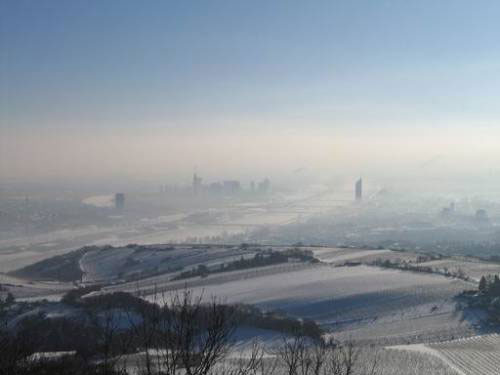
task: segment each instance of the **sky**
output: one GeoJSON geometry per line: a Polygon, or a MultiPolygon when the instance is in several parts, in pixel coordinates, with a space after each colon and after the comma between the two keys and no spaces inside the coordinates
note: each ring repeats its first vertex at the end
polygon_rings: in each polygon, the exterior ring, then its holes
{"type": "Polygon", "coordinates": [[[441,176],[468,178],[500,174],[500,148],[495,142],[500,136],[498,95],[500,90],[500,1],[386,1],[382,0],[252,1],[110,1],[43,1],[3,0],[0,4],[0,181],[70,181],[123,179],[174,182],[188,181],[194,170],[209,178],[229,178],[256,179],[267,176],[284,176],[304,167],[324,176],[365,175],[398,178],[441,176]]]}

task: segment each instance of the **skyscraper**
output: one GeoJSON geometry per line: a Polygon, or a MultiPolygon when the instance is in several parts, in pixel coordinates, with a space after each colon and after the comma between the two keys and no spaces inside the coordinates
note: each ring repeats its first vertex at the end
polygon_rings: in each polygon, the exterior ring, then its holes
{"type": "Polygon", "coordinates": [[[115,196],[114,200],[115,202],[115,208],[120,210],[124,208],[125,202],[125,197],[124,193],[116,193],[115,196]]]}
{"type": "Polygon", "coordinates": [[[236,180],[225,180],[227,181],[223,181],[223,189],[226,194],[234,194],[239,192],[240,190],[240,182],[236,180]]]}
{"type": "Polygon", "coordinates": [[[356,181],[355,186],[355,200],[357,201],[361,201],[362,199],[362,178],[360,178],[356,181]]]}
{"type": "Polygon", "coordinates": [[[267,178],[265,178],[265,179],[258,183],[258,191],[261,193],[268,193],[270,189],[270,180],[267,178]]]}
{"type": "Polygon", "coordinates": [[[197,176],[196,172],[195,174],[194,172],[193,177],[192,186],[194,195],[198,195],[201,191],[202,185],[202,178],[197,176]]]}

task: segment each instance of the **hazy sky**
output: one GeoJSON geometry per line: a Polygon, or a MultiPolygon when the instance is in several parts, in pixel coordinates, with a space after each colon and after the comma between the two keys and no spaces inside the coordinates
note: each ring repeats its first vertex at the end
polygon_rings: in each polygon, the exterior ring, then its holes
{"type": "Polygon", "coordinates": [[[4,0],[0,2],[0,178],[33,180],[124,177],[155,180],[177,180],[189,177],[195,167],[208,177],[283,174],[301,167],[345,174],[417,173],[423,169],[436,168],[435,173],[496,173],[500,164],[500,104],[500,1],[378,1],[374,0],[284,1],[187,1],[40,1],[4,0]]]}

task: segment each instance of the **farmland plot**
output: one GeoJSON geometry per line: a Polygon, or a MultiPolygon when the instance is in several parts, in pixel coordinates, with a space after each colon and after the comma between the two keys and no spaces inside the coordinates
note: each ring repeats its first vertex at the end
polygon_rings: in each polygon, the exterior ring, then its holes
{"type": "MultiPolygon", "coordinates": [[[[316,258],[323,262],[332,264],[341,265],[347,262],[359,262],[365,264],[373,264],[374,261],[389,261],[395,263],[400,263],[407,262],[416,264],[420,254],[414,252],[394,251],[385,249],[379,250],[374,250],[347,248],[311,248],[316,258]]],[[[500,274],[500,264],[492,262],[483,261],[472,257],[460,257],[446,257],[442,259],[438,259],[425,262],[419,262],[418,265],[422,267],[428,267],[438,272],[444,273],[447,271],[457,273],[459,269],[467,276],[473,280],[478,281],[483,276],[491,274],[500,274]]]]}
{"type": "MultiPolygon", "coordinates": [[[[378,340],[402,342],[422,340],[437,333],[448,338],[474,335],[474,320],[455,310],[454,296],[467,287],[464,282],[436,275],[412,273],[366,266],[348,267],[334,267],[323,264],[319,264],[279,273],[269,273],[242,278],[233,277],[213,283],[208,277],[206,281],[199,279],[197,285],[190,285],[194,292],[208,296],[216,295],[231,303],[239,302],[257,305],[266,310],[282,310],[293,316],[315,320],[326,329],[333,331],[339,336],[363,341],[372,337],[375,332],[378,340]]],[[[184,285],[176,284],[176,288],[181,289],[184,285]]]]}
{"type": "Polygon", "coordinates": [[[212,274],[202,278],[198,277],[171,281],[172,274],[160,275],[136,281],[115,285],[106,286],[102,289],[107,292],[118,291],[125,291],[133,293],[139,291],[150,294],[156,291],[162,293],[186,288],[190,289],[200,287],[205,290],[208,285],[215,286],[233,281],[243,280],[262,277],[268,275],[276,275],[309,268],[314,267],[314,265],[303,263],[287,263],[261,267],[253,269],[248,269],[212,274]]]}
{"type": "MultiPolygon", "coordinates": [[[[377,348],[364,347],[359,350],[356,362],[353,369],[353,374],[371,374],[375,358],[377,362],[375,374],[386,375],[461,375],[460,373],[452,369],[444,362],[441,359],[417,352],[388,350],[377,348]]],[[[273,374],[278,375],[288,375],[288,370],[282,365],[278,365],[273,374]]],[[[271,356],[267,356],[264,361],[266,368],[271,368],[275,358],[271,356]]]]}
{"type": "Polygon", "coordinates": [[[446,269],[453,271],[460,269],[469,277],[477,281],[483,276],[491,274],[500,274],[500,264],[486,262],[471,258],[466,258],[452,257],[454,258],[449,258],[422,263],[419,265],[431,267],[434,269],[446,269]]]}
{"type": "Polygon", "coordinates": [[[40,281],[32,282],[34,281],[27,281],[23,279],[8,275],[0,274],[0,284],[2,284],[2,291],[0,291],[0,299],[5,298],[7,292],[11,292],[16,299],[43,298],[51,299],[52,296],[60,296],[73,288],[73,284],[62,282],[40,281]]]}
{"type": "Polygon", "coordinates": [[[111,280],[136,273],[156,273],[160,272],[173,274],[187,267],[194,267],[200,264],[211,266],[237,259],[242,256],[252,256],[255,251],[245,251],[238,248],[214,247],[193,247],[183,246],[172,248],[165,246],[153,246],[149,248],[120,247],[114,248],[100,248],[86,253],[80,261],[80,267],[84,273],[84,282],[91,282],[106,280],[111,280]]]}
{"type": "Polygon", "coordinates": [[[359,362],[356,367],[357,373],[361,374],[366,373],[370,373],[370,366],[373,362],[373,358],[376,356],[380,365],[377,373],[385,375],[462,375],[453,369],[440,359],[433,356],[429,356],[424,353],[403,351],[384,350],[365,348],[360,353],[359,362]]]}
{"type": "Polygon", "coordinates": [[[414,252],[401,251],[397,251],[386,249],[369,249],[347,248],[315,248],[313,247],[309,249],[313,252],[315,257],[319,260],[323,262],[338,265],[342,265],[348,262],[357,262],[365,264],[372,264],[376,261],[387,261],[399,263],[405,262],[416,263],[419,256],[419,254],[414,252]]]}
{"type": "Polygon", "coordinates": [[[386,254],[390,254],[394,253],[390,250],[385,249],[379,250],[351,249],[352,248],[312,248],[313,253],[316,258],[321,261],[327,263],[339,264],[348,261],[360,260],[366,257],[377,256],[381,256],[386,254]]]}
{"type": "Polygon", "coordinates": [[[491,335],[477,336],[455,340],[428,344],[408,345],[389,347],[389,349],[403,350],[413,352],[418,352],[439,358],[451,368],[461,375],[498,375],[500,372],[500,335],[496,334],[491,335]]]}
{"type": "Polygon", "coordinates": [[[496,334],[493,335],[479,336],[452,341],[427,345],[431,348],[437,351],[449,361],[457,367],[466,375],[498,375],[500,372],[500,335],[496,334]]]}
{"type": "MultiPolygon", "coordinates": [[[[377,348],[364,347],[359,350],[353,373],[358,374],[370,374],[372,369],[374,359],[376,359],[378,364],[375,374],[388,375],[464,375],[453,369],[444,361],[437,357],[416,351],[400,351],[377,348]]],[[[263,366],[264,370],[274,369],[272,375],[288,375],[288,369],[280,362],[276,363],[277,360],[275,356],[277,346],[282,342],[281,338],[275,333],[262,330],[257,330],[247,340],[240,341],[242,337],[238,336],[234,350],[230,352],[228,358],[219,366],[223,368],[234,365],[242,358],[248,358],[252,347],[252,343],[256,333],[262,338],[259,342],[265,349],[263,361],[263,366]]],[[[120,363],[128,368],[126,369],[134,374],[141,374],[140,365],[144,366],[145,356],[144,352],[123,356],[120,363]]],[[[155,359],[157,354],[153,351],[150,351],[150,355],[155,359]]],[[[152,361],[156,364],[156,359],[152,361]]]]}

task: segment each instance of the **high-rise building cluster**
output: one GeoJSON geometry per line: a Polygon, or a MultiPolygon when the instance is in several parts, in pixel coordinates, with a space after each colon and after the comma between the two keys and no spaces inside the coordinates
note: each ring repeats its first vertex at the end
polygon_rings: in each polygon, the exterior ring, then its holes
{"type": "Polygon", "coordinates": [[[253,180],[249,185],[249,189],[245,190],[239,180],[225,180],[204,185],[202,182],[202,178],[195,173],[193,176],[192,185],[192,191],[194,195],[206,194],[217,195],[236,195],[244,192],[258,194],[264,194],[269,192],[271,188],[270,180],[266,178],[256,184],[253,180]]]}

